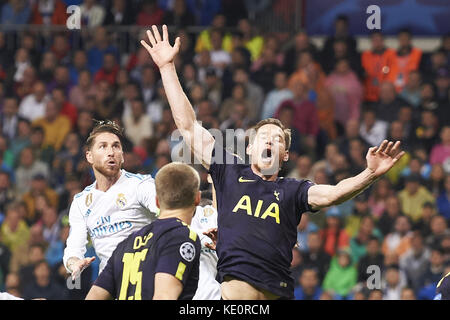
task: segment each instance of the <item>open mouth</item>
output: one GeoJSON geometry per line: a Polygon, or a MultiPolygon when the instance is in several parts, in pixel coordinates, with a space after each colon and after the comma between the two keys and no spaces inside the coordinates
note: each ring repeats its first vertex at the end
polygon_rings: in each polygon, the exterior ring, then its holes
{"type": "Polygon", "coordinates": [[[271,149],[267,148],[263,150],[261,157],[263,162],[268,163],[270,163],[272,160],[272,154],[271,149]]]}

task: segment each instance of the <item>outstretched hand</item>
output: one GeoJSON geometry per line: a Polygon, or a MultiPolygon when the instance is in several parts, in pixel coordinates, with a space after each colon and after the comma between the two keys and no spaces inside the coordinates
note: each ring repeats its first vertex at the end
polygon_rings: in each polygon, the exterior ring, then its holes
{"type": "Polygon", "coordinates": [[[152,24],[152,30],[147,30],[147,35],[149,43],[143,40],[140,42],[142,45],[149,53],[155,63],[160,69],[172,63],[176,55],[179,51],[181,42],[179,36],[175,40],[175,44],[171,46],[168,39],[168,32],[166,24],[162,26],[162,38],[156,26],[152,24]]]}
{"type": "Polygon", "coordinates": [[[376,177],[378,177],[384,174],[392,168],[395,164],[405,153],[404,151],[400,151],[400,141],[397,141],[394,145],[394,142],[390,141],[384,140],[379,147],[374,147],[370,148],[368,152],[366,157],[367,163],[367,167],[373,172],[376,177]]]}

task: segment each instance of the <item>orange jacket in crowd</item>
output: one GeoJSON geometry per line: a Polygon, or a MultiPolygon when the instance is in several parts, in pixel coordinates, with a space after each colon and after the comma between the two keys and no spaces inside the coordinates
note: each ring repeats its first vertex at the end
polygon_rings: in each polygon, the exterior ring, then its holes
{"type": "Polygon", "coordinates": [[[395,57],[397,62],[394,65],[393,73],[395,76],[395,81],[394,83],[398,93],[404,88],[404,87],[408,80],[409,74],[411,72],[418,69],[421,60],[422,54],[422,50],[418,48],[412,48],[410,53],[406,55],[401,56],[396,53],[395,57]]]}
{"type": "Polygon", "coordinates": [[[361,57],[361,61],[365,72],[364,86],[365,92],[365,100],[373,102],[377,101],[379,96],[379,87],[382,82],[387,81],[394,83],[396,75],[396,52],[392,49],[386,48],[381,54],[375,53],[371,50],[364,51],[361,57]]]}

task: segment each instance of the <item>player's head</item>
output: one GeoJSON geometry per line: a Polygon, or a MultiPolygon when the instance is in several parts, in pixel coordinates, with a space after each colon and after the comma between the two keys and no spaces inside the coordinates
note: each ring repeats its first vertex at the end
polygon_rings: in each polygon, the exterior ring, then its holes
{"type": "Polygon", "coordinates": [[[247,150],[247,154],[250,155],[252,164],[264,175],[272,175],[277,173],[281,168],[282,163],[287,161],[289,157],[289,150],[291,142],[291,134],[290,129],[285,128],[279,119],[269,118],[260,121],[253,127],[250,136],[250,141],[247,150]]]}
{"type": "Polygon", "coordinates": [[[173,162],[162,167],[155,176],[156,199],[156,203],[163,213],[164,210],[191,209],[199,204],[201,197],[199,189],[200,185],[200,177],[197,171],[188,165],[178,162],[173,162]]]}
{"type": "Polygon", "coordinates": [[[86,157],[87,161],[93,166],[94,172],[98,172],[103,175],[109,177],[116,176],[119,172],[124,161],[122,146],[122,137],[123,139],[122,129],[115,123],[111,121],[99,121],[91,132],[86,141],[86,148],[87,146],[86,157]]]}

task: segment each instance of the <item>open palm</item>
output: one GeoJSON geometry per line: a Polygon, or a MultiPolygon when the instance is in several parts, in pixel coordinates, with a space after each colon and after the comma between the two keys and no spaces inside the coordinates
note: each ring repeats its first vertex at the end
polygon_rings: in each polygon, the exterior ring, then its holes
{"type": "Polygon", "coordinates": [[[149,43],[141,39],[141,43],[151,56],[156,65],[161,69],[163,67],[172,63],[174,59],[180,48],[180,38],[178,37],[176,38],[174,46],[171,46],[168,40],[168,32],[166,24],[162,26],[162,38],[156,26],[152,25],[152,30],[147,30],[147,34],[149,43]]]}
{"type": "Polygon", "coordinates": [[[399,150],[400,144],[400,140],[395,143],[384,140],[379,147],[374,147],[370,148],[368,152],[366,157],[367,163],[367,167],[374,172],[374,174],[378,177],[384,174],[392,168],[395,164],[406,152],[399,150]]]}

